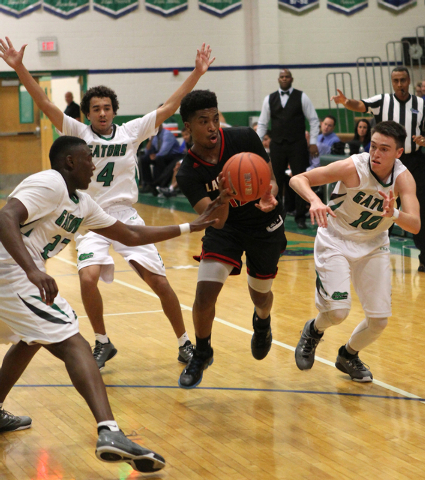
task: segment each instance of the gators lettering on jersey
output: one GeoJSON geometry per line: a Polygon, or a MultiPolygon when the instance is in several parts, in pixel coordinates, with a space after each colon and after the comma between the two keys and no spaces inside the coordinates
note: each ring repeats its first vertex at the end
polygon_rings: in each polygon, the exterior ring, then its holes
{"type": "Polygon", "coordinates": [[[378,193],[379,189],[388,195],[391,189],[394,193],[394,187],[397,177],[407,169],[397,158],[392,172],[386,183],[380,181],[375,175],[370,166],[370,157],[369,152],[351,156],[354,162],[360,181],[359,187],[347,188],[342,181],[338,182],[331,196],[329,206],[338,217],[334,218],[328,215],[328,224],[342,236],[354,240],[371,238],[381,234],[387,230],[394,223],[390,218],[381,216],[383,209],[383,197],[378,193]]]}
{"type": "MultiPolygon", "coordinates": [[[[218,130],[221,137],[221,149],[218,164],[207,163],[197,156],[190,150],[185,157],[176,177],[179,186],[193,207],[203,198],[208,196],[212,201],[219,195],[218,184],[218,176],[227,161],[234,155],[241,152],[250,152],[260,155],[266,162],[270,161],[258,136],[250,127],[235,127],[218,130]]],[[[232,199],[229,210],[228,223],[236,227],[247,228],[265,228],[271,225],[283,212],[282,203],[278,196],[278,204],[275,209],[267,213],[262,212],[255,206],[255,202],[242,202],[238,200],[232,199]]]]}
{"type": "Polygon", "coordinates": [[[136,119],[119,126],[114,124],[111,137],[104,137],[95,133],[90,125],[83,124],[65,115],[63,122],[63,134],[78,137],[86,141],[93,155],[93,162],[96,168],[87,192],[102,208],[106,209],[115,204],[130,206],[138,201],[138,180],[139,176],[137,160],[137,150],[141,142],[158,132],[155,128],[156,116],[156,110],[141,118],[136,119]]]}

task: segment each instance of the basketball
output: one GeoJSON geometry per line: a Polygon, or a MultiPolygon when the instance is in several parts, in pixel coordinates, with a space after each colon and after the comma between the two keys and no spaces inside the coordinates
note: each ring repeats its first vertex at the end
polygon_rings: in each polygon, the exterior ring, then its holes
{"type": "Polygon", "coordinates": [[[271,176],[269,165],[261,156],[250,152],[242,152],[233,156],[226,162],[222,171],[225,179],[225,187],[231,189],[228,178],[229,174],[235,191],[237,200],[248,202],[260,198],[266,191],[270,184],[271,176]]]}

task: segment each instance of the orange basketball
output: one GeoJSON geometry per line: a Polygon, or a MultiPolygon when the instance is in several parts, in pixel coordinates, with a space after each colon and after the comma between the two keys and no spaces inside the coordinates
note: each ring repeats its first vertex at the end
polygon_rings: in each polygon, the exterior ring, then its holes
{"type": "Polygon", "coordinates": [[[236,195],[236,199],[247,202],[255,200],[261,197],[265,192],[270,184],[271,176],[269,165],[261,156],[250,152],[241,152],[231,157],[225,164],[222,171],[225,179],[225,187],[230,188],[228,177],[229,172],[236,195]]]}

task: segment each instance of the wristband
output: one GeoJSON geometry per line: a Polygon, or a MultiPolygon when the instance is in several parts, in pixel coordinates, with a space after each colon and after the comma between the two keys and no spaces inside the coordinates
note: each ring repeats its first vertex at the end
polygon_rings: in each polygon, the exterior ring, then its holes
{"type": "Polygon", "coordinates": [[[393,217],[392,215],[391,220],[395,221],[396,220],[399,218],[400,212],[398,209],[394,208],[393,217]]]}
{"type": "Polygon", "coordinates": [[[190,233],[190,224],[188,223],[184,223],[179,225],[181,235],[186,233],[190,233]]]}

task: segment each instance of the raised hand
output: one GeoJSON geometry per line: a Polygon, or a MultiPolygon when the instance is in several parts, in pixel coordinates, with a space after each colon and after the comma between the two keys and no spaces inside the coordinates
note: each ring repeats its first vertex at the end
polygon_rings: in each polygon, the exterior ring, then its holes
{"type": "Polygon", "coordinates": [[[40,292],[40,296],[43,302],[44,302],[48,305],[53,305],[54,299],[58,293],[58,288],[54,278],[43,272],[37,269],[33,271],[26,274],[30,282],[34,284],[38,288],[40,292]]]}
{"type": "Polygon", "coordinates": [[[22,46],[19,52],[15,50],[12,43],[8,37],[5,37],[6,42],[2,39],[0,39],[0,57],[11,67],[16,70],[17,67],[22,64],[25,49],[27,44],[22,46]]]}
{"type": "Polygon", "coordinates": [[[210,59],[211,54],[211,50],[210,45],[206,46],[204,42],[199,50],[198,48],[195,63],[195,68],[202,76],[206,72],[211,64],[215,61],[215,57],[210,59]]]}
{"type": "Polygon", "coordinates": [[[337,89],[338,95],[334,96],[332,96],[330,100],[334,100],[336,104],[340,104],[344,105],[347,100],[347,99],[341,90],[337,89]]]}
{"type": "Polygon", "coordinates": [[[275,197],[271,192],[272,188],[272,185],[269,185],[268,189],[266,191],[260,199],[259,203],[255,203],[255,207],[262,211],[266,213],[272,211],[278,204],[278,202],[275,197]]]}
{"type": "Polygon", "coordinates": [[[389,218],[393,217],[394,213],[395,198],[392,190],[391,190],[388,195],[381,191],[377,192],[384,198],[383,209],[382,217],[389,217],[389,218]]]}

